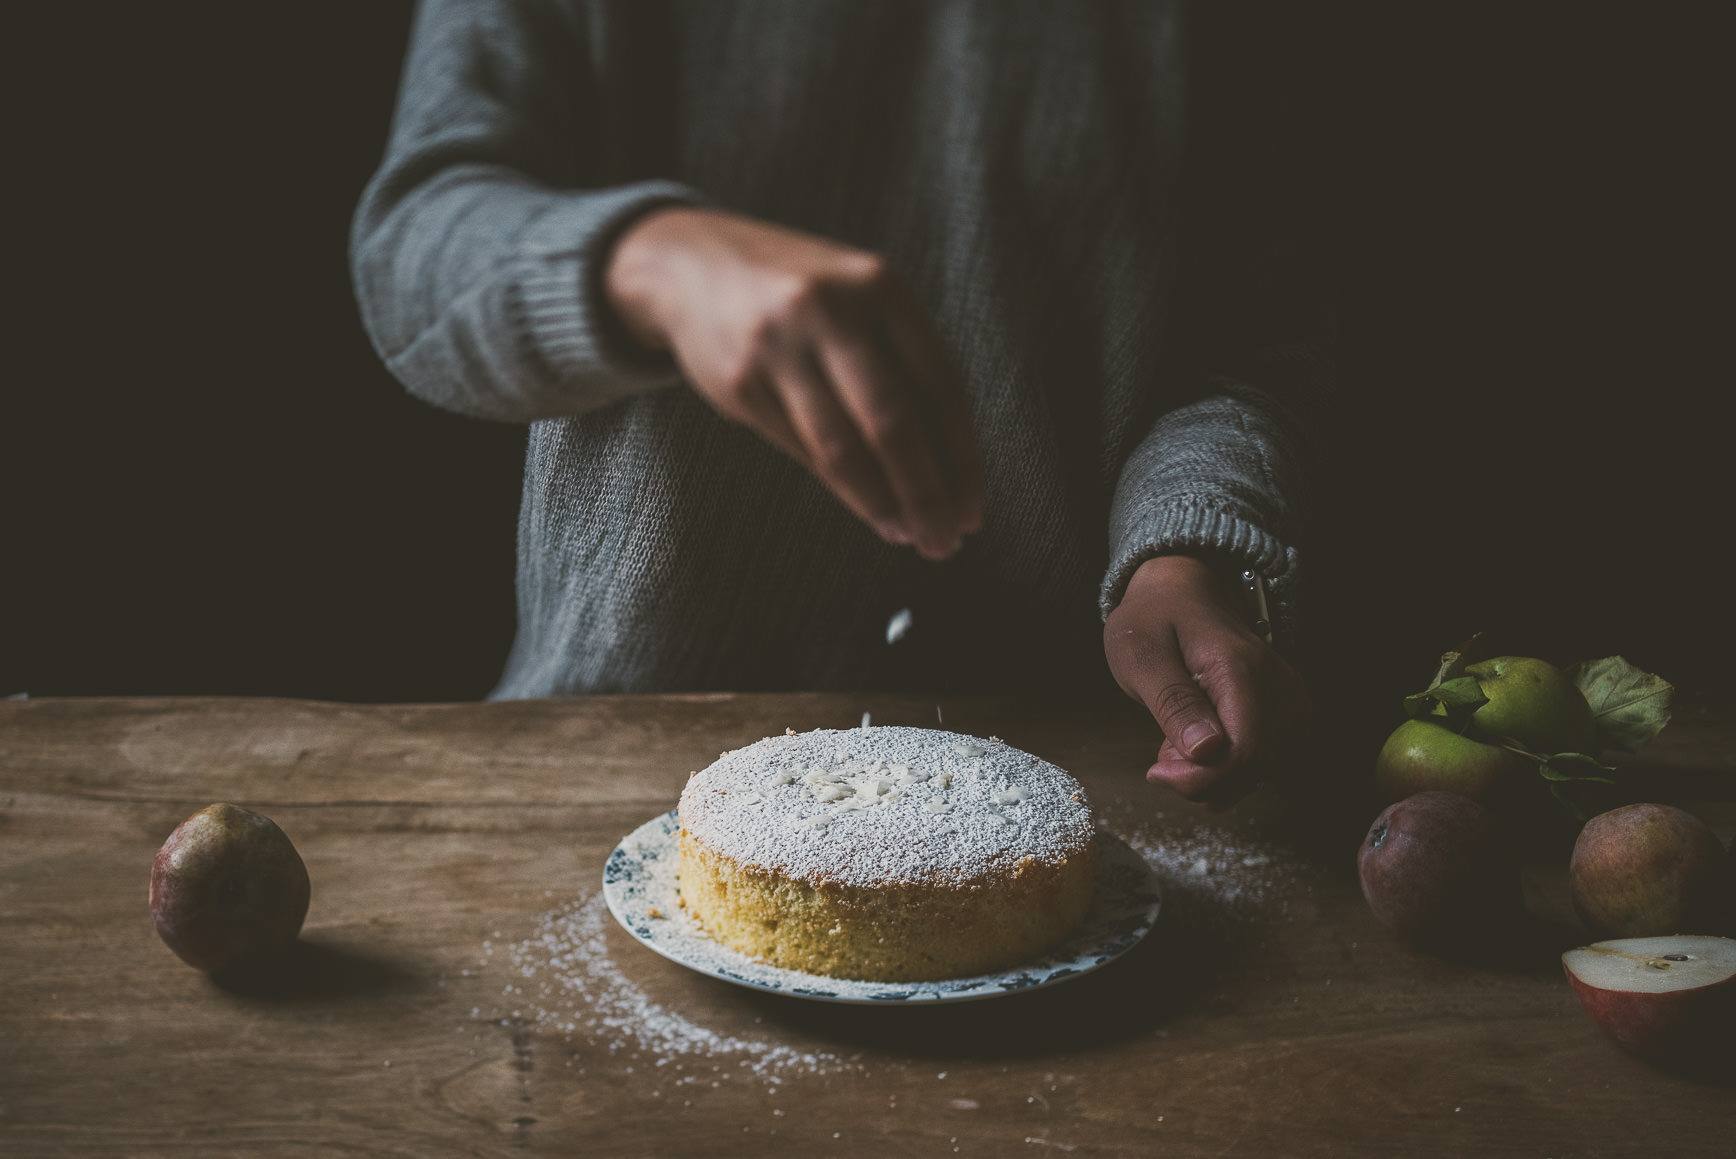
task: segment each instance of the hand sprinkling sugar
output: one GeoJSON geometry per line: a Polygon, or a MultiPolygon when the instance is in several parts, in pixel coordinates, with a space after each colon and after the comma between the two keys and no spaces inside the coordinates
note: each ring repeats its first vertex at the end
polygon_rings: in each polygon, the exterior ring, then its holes
{"type": "Polygon", "coordinates": [[[886,640],[889,645],[897,642],[902,639],[909,630],[913,622],[912,611],[908,608],[903,608],[893,614],[887,625],[886,632],[886,640]]]}

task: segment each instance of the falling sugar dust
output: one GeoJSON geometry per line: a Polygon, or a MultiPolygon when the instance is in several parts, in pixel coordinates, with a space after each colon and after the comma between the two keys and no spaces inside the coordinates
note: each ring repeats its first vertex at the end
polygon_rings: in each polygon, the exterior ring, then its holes
{"type": "MultiPolygon", "coordinates": [[[[889,646],[902,640],[910,630],[913,624],[913,612],[907,607],[896,611],[889,620],[886,629],[886,641],[889,646]]],[[[936,705],[937,724],[944,727],[944,720],[940,706],[936,705]]],[[[864,713],[863,727],[868,727],[868,715],[864,713]]]]}

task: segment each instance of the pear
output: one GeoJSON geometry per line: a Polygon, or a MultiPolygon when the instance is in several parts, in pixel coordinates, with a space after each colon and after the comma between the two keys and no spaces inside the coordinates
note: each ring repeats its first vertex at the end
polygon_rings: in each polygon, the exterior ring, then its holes
{"type": "Polygon", "coordinates": [[[1567,752],[1592,753],[1598,746],[1592,712],[1584,695],[1566,673],[1541,659],[1504,655],[1467,666],[1465,672],[1476,679],[1487,702],[1474,710],[1471,719],[1475,728],[1492,737],[1506,737],[1535,752],[1546,755],[1567,752]]]}
{"type": "Polygon", "coordinates": [[[1386,740],[1376,760],[1376,786],[1388,803],[1429,789],[1453,792],[1487,804],[1531,768],[1533,763],[1508,750],[1467,737],[1429,718],[1415,718],[1401,723],[1386,740]]]}
{"type": "Polygon", "coordinates": [[[1712,934],[1726,932],[1731,904],[1728,857],[1716,835],[1695,815],[1668,805],[1641,802],[1599,814],[1587,822],[1575,843],[1569,869],[1573,905],[1589,929],[1599,934],[1629,938],[1691,933],[1712,934]]]}
{"type": "Polygon", "coordinates": [[[1364,895],[1376,916],[1402,937],[1432,949],[1469,948],[1518,917],[1522,908],[1519,870],[1495,813],[1476,801],[1455,793],[1433,790],[1412,795],[1388,807],[1373,823],[1359,850],[1358,869],[1364,895]]]}
{"type": "Polygon", "coordinates": [[[308,909],[311,885],[304,864],[288,837],[270,818],[233,804],[217,803],[197,812],[177,826],[155,856],[150,881],[150,907],[157,932],[166,945],[188,965],[216,974],[238,963],[264,957],[294,944],[308,909]]]}

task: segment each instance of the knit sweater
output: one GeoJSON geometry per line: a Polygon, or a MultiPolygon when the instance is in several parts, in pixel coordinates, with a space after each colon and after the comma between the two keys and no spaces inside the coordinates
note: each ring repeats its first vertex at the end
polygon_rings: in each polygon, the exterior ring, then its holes
{"type": "Polygon", "coordinates": [[[831,0],[426,0],[418,14],[385,160],[365,192],[352,229],[352,270],[366,326],[384,362],[414,395],[452,411],[530,425],[518,536],[518,632],[496,698],[646,690],[894,688],[1052,691],[1107,684],[1100,625],[1139,563],[1164,551],[1207,551],[1262,572],[1281,632],[1293,619],[1301,475],[1295,422],[1274,387],[1202,362],[1178,319],[1187,305],[1180,23],[1172,3],[1061,4],[1030,0],[881,4],[831,0]],[[671,203],[713,205],[883,253],[906,279],[944,341],[968,391],[988,487],[983,527],[953,559],[936,565],[880,541],[800,467],[708,408],[672,364],[629,343],[606,308],[599,277],[614,238],[640,214],[671,203]],[[887,646],[887,617],[908,606],[915,621],[905,642],[887,646]]]}

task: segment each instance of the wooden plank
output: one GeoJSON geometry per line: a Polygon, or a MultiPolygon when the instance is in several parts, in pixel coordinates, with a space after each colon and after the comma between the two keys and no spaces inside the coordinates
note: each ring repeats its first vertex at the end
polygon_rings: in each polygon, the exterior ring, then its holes
{"type": "MultiPolygon", "coordinates": [[[[598,899],[602,861],[624,833],[672,804],[689,770],[770,732],[858,723],[933,723],[932,699],[823,695],[639,697],[435,706],[361,706],[263,700],[24,701],[0,705],[0,1153],[18,1154],[518,1155],[526,1152],[672,1156],[762,1153],[778,1145],[824,1155],[1034,1155],[1520,1155],[1728,1154],[1736,1095],[1635,1063],[1604,1043],[1579,1011],[1546,944],[1495,970],[1437,961],[1397,945],[1366,913],[1349,864],[1359,822],[1334,794],[1263,791],[1226,813],[1185,804],[1142,784],[1155,737],[1130,706],[944,700],[946,726],[1007,739],[1076,771],[1108,824],[1159,863],[1169,888],[1164,921],[1147,945],[1101,973],[1056,990],[928,1011],[840,1008],[757,994],[696,975],[643,950],[609,920],[598,899]],[[177,962],[153,935],[144,899],[154,849],[181,817],[219,798],[259,807],[284,825],[307,861],[315,892],[301,951],[275,987],[228,991],[177,962]]],[[[1679,778],[1727,777],[1736,727],[1710,713],[1674,724],[1647,759],[1679,778]]],[[[1292,769],[1291,785],[1329,785],[1343,771],[1327,762],[1292,769]]]]}

